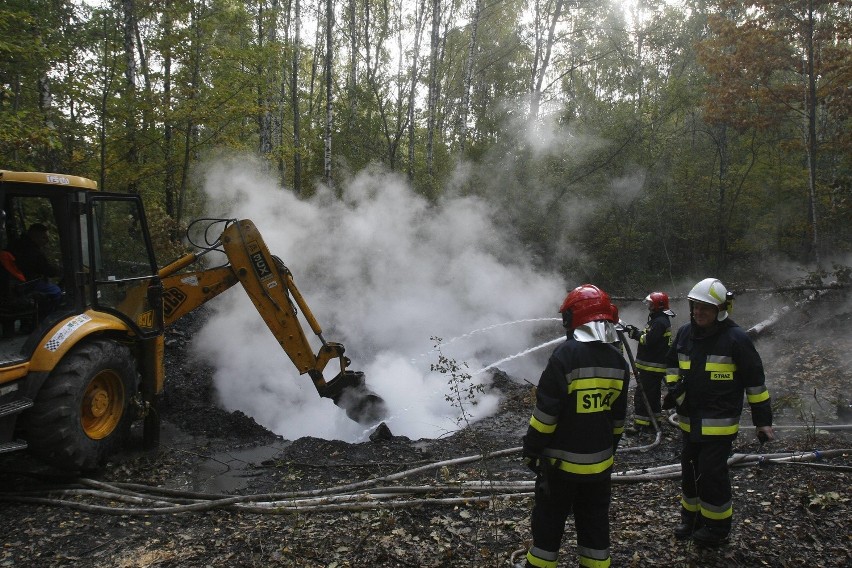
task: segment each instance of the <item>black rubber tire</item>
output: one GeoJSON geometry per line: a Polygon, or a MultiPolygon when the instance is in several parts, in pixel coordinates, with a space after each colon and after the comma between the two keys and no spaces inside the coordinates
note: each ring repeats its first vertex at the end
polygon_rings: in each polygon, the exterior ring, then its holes
{"type": "Polygon", "coordinates": [[[113,454],[121,448],[129,432],[134,416],[130,406],[139,384],[135,362],[129,348],[125,345],[106,339],[95,339],[76,346],[63,358],[45,382],[37,396],[34,405],[26,414],[25,430],[30,452],[43,461],[62,470],[84,471],[97,469],[113,454]]]}

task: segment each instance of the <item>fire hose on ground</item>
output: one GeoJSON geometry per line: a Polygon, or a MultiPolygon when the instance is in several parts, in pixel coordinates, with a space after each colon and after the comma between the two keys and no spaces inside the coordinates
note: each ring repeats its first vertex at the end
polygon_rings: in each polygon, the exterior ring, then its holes
{"type": "MultiPolygon", "coordinates": [[[[39,491],[0,494],[0,502],[62,506],[90,513],[136,516],[187,513],[221,509],[250,513],[273,514],[394,509],[422,506],[447,506],[468,505],[478,502],[506,502],[530,498],[534,493],[534,480],[510,481],[476,480],[424,485],[386,485],[391,482],[432,470],[444,471],[452,466],[519,454],[521,446],[493,452],[430,463],[419,467],[369,480],[316,490],[248,495],[228,495],[193,492],[121,482],[108,483],[91,479],[77,479],[75,484],[39,491]],[[120,503],[125,506],[104,505],[82,502],[83,498],[120,503]]],[[[852,448],[819,451],[760,454],[733,454],[729,460],[729,466],[806,464],[812,466],[825,465],[827,469],[846,472],[852,470],[852,466],[808,463],[852,454],[852,448]]],[[[633,483],[680,478],[680,463],[654,467],[612,473],[612,483],[633,483]]]]}
{"type": "MultiPolygon", "coordinates": [[[[72,485],[40,491],[20,493],[0,493],[0,501],[70,507],[85,512],[136,516],[197,512],[225,509],[249,513],[275,514],[392,509],[420,506],[453,506],[485,501],[507,501],[531,498],[534,493],[534,480],[498,482],[482,480],[416,486],[382,485],[431,470],[441,470],[453,466],[518,454],[523,448],[515,447],[493,452],[441,461],[369,480],[322,489],[291,492],[248,495],[229,495],[193,492],[129,483],[108,483],[90,479],[79,479],[72,485]],[[81,497],[122,503],[136,507],[120,507],[80,502],[81,497]],[[457,494],[453,497],[411,498],[411,496],[457,494]]],[[[767,454],[734,454],[728,462],[731,467],[740,467],[751,464],[768,465],[803,465],[835,471],[851,471],[852,466],[814,463],[823,459],[851,454],[852,448],[821,451],[767,454]]],[[[680,478],[680,463],[612,473],[612,483],[633,483],[680,478]]],[[[618,453],[648,450],[660,444],[662,434],[657,420],[652,420],[657,436],[649,445],[619,448],[618,453]]],[[[774,428],[809,428],[831,430],[852,429],[852,424],[820,426],[778,426],[774,428]]],[[[617,331],[625,347],[634,377],[638,377],[633,356],[621,330],[617,331]]],[[[644,391],[639,390],[650,417],[654,415],[644,391]]],[[[678,426],[675,413],[667,418],[672,425],[678,426]]]]}
{"type": "Polygon", "coordinates": [[[628,343],[625,338],[623,327],[619,321],[619,325],[615,329],[627,355],[630,366],[637,390],[640,394],[646,410],[655,430],[655,439],[650,444],[623,448],[619,451],[625,452],[646,451],[655,447],[661,443],[662,433],[657,419],[644,390],[639,382],[639,377],[634,357],[628,343]]]}
{"type": "MultiPolygon", "coordinates": [[[[838,424],[824,425],[815,423],[813,424],[785,425],[774,425],[772,426],[774,430],[807,430],[812,432],[823,431],[841,431],[852,430],[852,424],[838,424]]],[[[667,421],[674,427],[679,428],[679,424],[676,411],[672,411],[667,417],[667,421]]],[[[749,426],[745,424],[740,424],[741,429],[749,426]]]]}

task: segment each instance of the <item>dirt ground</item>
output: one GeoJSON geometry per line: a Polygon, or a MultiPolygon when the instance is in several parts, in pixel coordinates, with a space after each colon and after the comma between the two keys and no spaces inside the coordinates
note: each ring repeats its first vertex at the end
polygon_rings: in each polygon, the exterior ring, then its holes
{"type": "MultiPolygon", "coordinates": [[[[140,432],[135,430],[127,448],[98,473],[84,478],[59,476],[20,453],[0,457],[3,539],[0,566],[31,567],[351,567],[508,566],[511,555],[528,544],[532,476],[522,464],[517,450],[535,399],[529,385],[496,372],[492,388],[501,390],[502,402],[498,414],[438,440],[412,440],[378,429],[370,441],[356,444],[310,438],[283,440],[244,415],[217,408],[208,370],[186,367],[182,352],[203,314],[170,331],[167,339],[168,385],[162,407],[163,435],[159,450],[142,451],[140,432]]],[[[767,362],[767,375],[785,378],[773,387],[777,424],[784,424],[777,441],[760,449],[749,428],[742,431],[734,452],[750,455],[800,453],[814,460],[791,463],[760,462],[752,456],[733,468],[735,523],[729,544],[719,549],[704,549],[675,541],[671,534],[679,508],[679,478],[665,474],[678,460],[679,433],[666,423],[658,445],[649,434],[624,436],[614,470],[639,474],[615,479],[611,512],[612,566],[852,566],[852,494],[850,490],[852,431],[814,428],[813,424],[851,423],[852,341],[847,333],[850,314],[834,315],[823,341],[801,341],[800,332],[816,322],[812,316],[801,316],[775,334],[787,348],[767,362]],[[824,413],[817,417],[809,410],[807,388],[816,382],[821,389],[812,396],[824,413]]],[[[576,565],[573,523],[569,520],[559,566],[576,565]]]]}

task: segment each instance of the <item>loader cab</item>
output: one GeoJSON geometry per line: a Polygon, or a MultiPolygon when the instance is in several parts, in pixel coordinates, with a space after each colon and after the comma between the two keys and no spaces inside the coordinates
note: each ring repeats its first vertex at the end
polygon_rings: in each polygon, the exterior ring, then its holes
{"type": "Polygon", "coordinates": [[[70,314],[81,312],[83,299],[74,284],[74,265],[80,261],[80,253],[73,245],[75,228],[69,220],[74,220],[68,189],[58,189],[46,183],[42,184],[3,171],[0,177],[0,207],[5,213],[5,223],[0,240],[4,260],[0,275],[0,320],[4,345],[4,360],[11,356],[10,350],[19,354],[25,340],[31,335],[35,336],[70,314]],[[44,240],[36,244],[31,235],[31,227],[41,227],[44,240]]]}
{"type": "Polygon", "coordinates": [[[0,243],[4,261],[0,271],[0,363],[27,359],[47,334],[63,321],[87,313],[102,312],[118,318],[125,323],[129,334],[142,338],[161,334],[163,329],[156,263],[141,202],[139,196],[99,192],[95,182],[84,178],[55,174],[12,172],[0,170],[0,206],[6,215],[0,243]],[[25,257],[36,249],[29,234],[32,228],[46,228],[47,235],[40,247],[45,268],[37,271],[25,257]],[[16,266],[29,269],[15,271],[16,266]]]}

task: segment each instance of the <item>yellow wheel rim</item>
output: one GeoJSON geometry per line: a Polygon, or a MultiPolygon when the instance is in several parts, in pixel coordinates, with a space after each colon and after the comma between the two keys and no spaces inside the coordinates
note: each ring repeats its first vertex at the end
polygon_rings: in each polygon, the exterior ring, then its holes
{"type": "Polygon", "coordinates": [[[83,397],[81,411],[81,422],[84,431],[88,437],[97,440],[107,437],[114,431],[121,419],[124,409],[124,390],[120,376],[111,370],[105,370],[96,375],[88,385],[83,397]]]}

